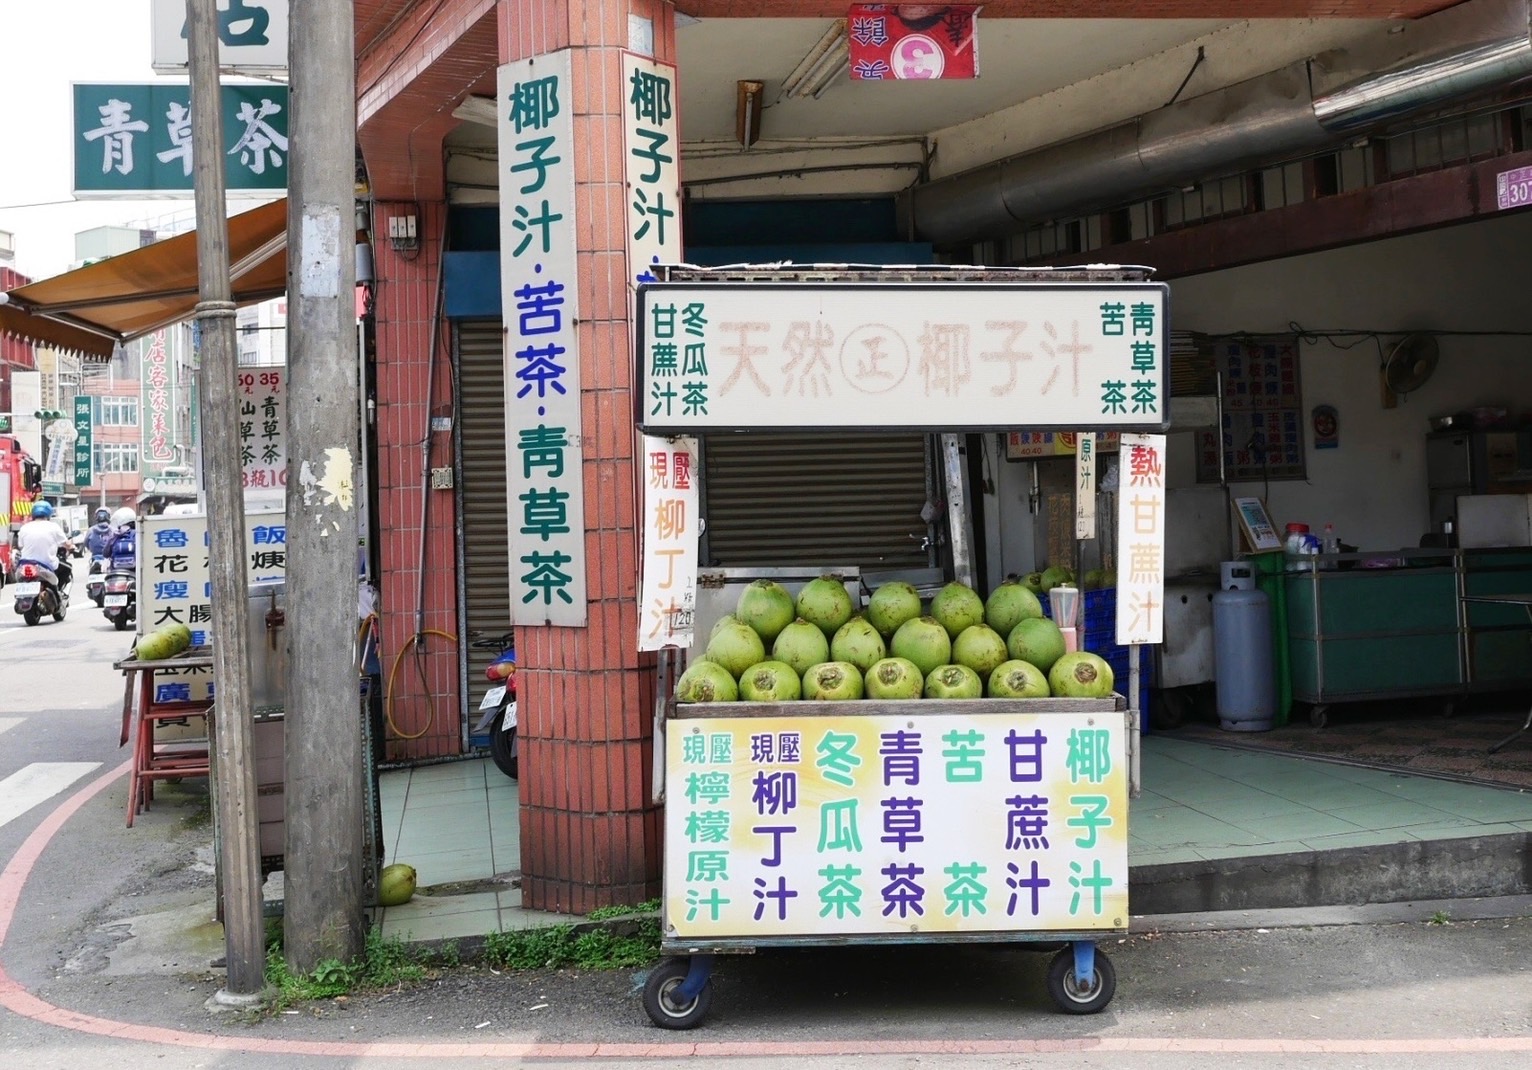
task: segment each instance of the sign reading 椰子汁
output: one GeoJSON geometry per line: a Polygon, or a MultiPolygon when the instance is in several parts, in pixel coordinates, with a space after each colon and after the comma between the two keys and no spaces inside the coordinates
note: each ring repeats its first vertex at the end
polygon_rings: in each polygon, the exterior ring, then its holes
{"type": "Polygon", "coordinates": [[[627,247],[630,279],[634,285],[653,279],[653,266],[662,263],[679,263],[682,259],[679,158],[680,131],[677,113],[676,68],[626,51],[622,56],[626,102],[624,110],[624,140],[628,206],[627,247]]]}
{"type": "MultiPolygon", "coordinates": [[[[190,91],[188,85],[169,83],[117,84],[74,83],[73,156],[74,192],[78,195],[185,195],[193,192],[193,159],[190,91]]],[[[282,191],[287,185],[288,133],[288,90],[285,85],[221,85],[221,100],[226,183],[230,191],[282,191]]]]}
{"type": "Polygon", "coordinates": [[[667,733],[665,859],[666,923],[682,938],[859,934],[964,933],[1124,929],[1128,921],[1128,809],[1124,719],[1119,713],[1046,713],[672,719],[667,733]]]}
{"type": "MultiPolygon", "coordinates": [[[[252,70],[263,69],[285,70],[288,62],[288,0],[216,0],[216,28],[220,69],[252,70]]],[[[151,0],[151,66],[157,71],[174,72],[184,70],[188,67],[187,12],[185,0],[151,0]]]]}
{"type": "Polygon", "coordinates": [[[501,281],[506,353],[505,419],[510,558],[510,611],[513,624],[583,626],[587,620],[583,504],[584,479],[578,336],[578,293],[572,52],[567,49],[498,67],[501,281]]]}
{"type": "Polygon", "coordinates": [[[1168,287],[1153,283],[1053,284],[890,283],[655,283],[640,287],[636,340],[637,372],[636,423],[650,434],[686,434],[711,430],[768,430],[854,428],[1001,431],[1019,427],[1081,431],[1161,430],[1168,424],[1168,287]]]}
{"type": "MultiPolygon", "coordinates": [[[[156,515],[139,517],[136,536],[137,580],[136,628],[140,636],[168,623],[183,623],[191,630],[193,647],[210,644],[211,602],[208,523],[205,514],[177,516],[156,515]]],[[[245,573],[248,586],[285,578],[285,515],[284,511],[250,511],[246,512],[245,573]]],[[[208,669],[160,670],[155,676],[156,701],[200,701],[213,698],[213,678],[208,669]]]]}

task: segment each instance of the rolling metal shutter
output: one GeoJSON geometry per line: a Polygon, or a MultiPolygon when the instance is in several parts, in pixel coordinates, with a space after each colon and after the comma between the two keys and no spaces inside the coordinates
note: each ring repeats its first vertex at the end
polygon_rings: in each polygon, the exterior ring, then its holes
{"type": "Polygon", "coordinates": [[[812,433],[764,433],[744,435],[712,435],[703,439],[704,505],[707,522],[704,562],[715,567],[859,565],[864,569],[921,568],[928,564],[923,544],[929,529],[920,514],[928,499],[928,438],[922,435],[828,435],[812,433]]]}
{"type": "Polygon", "coordinates": [[[459,321],[455,327],[458,411],[457,415],[458,477],[456,481],[461,539],[458,558],[464,563],[459,603],[462,608],[459,632],[464,674],[465,732],[478,720],[478,704],[490,686],[483,669],[497,657],[498,650],[476,649],[469,645],[474,639],[495,638],[510,630],[509,563],[503,353],[503,331],[500,321],[459,321]]]}

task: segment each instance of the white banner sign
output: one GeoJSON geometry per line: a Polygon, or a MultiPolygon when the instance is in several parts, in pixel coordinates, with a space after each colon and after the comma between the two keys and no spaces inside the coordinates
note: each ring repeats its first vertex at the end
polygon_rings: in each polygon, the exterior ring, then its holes
{"type": "Polygon", "coordinates": [[[1096,436],[1091,433],[1083,433],[1078,436],[1076,460],[1075,496],[1076,512],[1075,536],[1077,540],[1096,539],[1096,436]]]}
{"type": "Polygon", "coordinates": [[[657,283],[640,289],[637,342],[640,427],[649,433],[682,434],[708,430],[860,428],[1001,431],[1021,426],[1043,430],[1163,430],[1167,425],[1167,288],[1160,284],[943,284],[891,282],[886,284],[818,283],[657,283]]]}
{"type": "Polygon", "coordinates": [[[277,505],[285,503],[287,468],[286,438],[287,434],[285,368],[241,368],[237,374],[238,419],[244,492],[247,505],[270,503],[277,505]]]}
{"type": "MultiPolygon", "coordinates": [[[[267,69],[285,70],[288,63],[288,0],[216,0],[219,64],[222,69],[252,70],[267,69]]],[[[151,0],[152,67],[160,73],[181,73],[188,67],[187,13],[185,0],[151,0]]]]}
{"type": "Polygon", "coordinates": [[[697,481],[697,445],[695,439],[668,440],[644,436],[642,442],[645,477],[641,526],[643,533],[643,561],[640,589],[639,651],[692,646],[698,564],[699,500],[697,481]]]}
{"type": "Polygon", "coordinates": [[[1128,924],[1128,776],[1124,720],[1119,714],[971,714],[674,718],[667,725],[664,885],[667,921],[682,938],[995,933],[1026,931],[1125,930],[1128,924]]]}
{"type": "Polygon", "coordinates": [[[1120,446],[1118,488],[1116,641],[1120,645],[1161,643],[1163,639],[1165,512],[1166,497],[1165,470],[1165,435],[1123,434],[1120,446]]]}
{"type": "MultiPolygon", "coordinates": [[[[137,632],[142,635],[168,623],[183,623],[191,630],[193,646],[210,645],[211,603],[207,517],[203,514],[179,516],[147,515],[138,520],[136,540],[137,574],[137,632]]],[[[246,512],[245,571],[248,585],[285,578],[285,512],[269,510],[246,512]]],[[[156,701],[201,701],[213,697],[212,670],[158,671],[155,678],[156,701]]]]}
{"type": "Polygon", "coordinates": [[[656,264],[682,262],[679,157],[680,132],[677,111],[676,67],[624,52],[623,65],[626,105],[624,112],[624,140],[628,210],[627,243],[629,274],[633,284],[653,280],[652,268],[656,264]]]}
{"type": "Polygon", "coordinates": [[[500,66],[498,70],[502,307],[506,333],[506,416],[511,618],[514,624],[583,626],[587,621],[583,449],[577,324],[579,320],[572,52],[567,49],[500,66]]]}

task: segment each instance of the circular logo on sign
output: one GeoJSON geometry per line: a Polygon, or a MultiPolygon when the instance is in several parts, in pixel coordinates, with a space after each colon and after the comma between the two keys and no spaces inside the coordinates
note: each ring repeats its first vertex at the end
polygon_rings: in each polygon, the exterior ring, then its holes
{"type": "Polygon", "coordinates": [[[901,79],[937,79],[941,77],[945,64],[944,54],[935,40],[923,34],[912,34],[899,40],[892,49],[891,58],[895,76],[901,79]]]}

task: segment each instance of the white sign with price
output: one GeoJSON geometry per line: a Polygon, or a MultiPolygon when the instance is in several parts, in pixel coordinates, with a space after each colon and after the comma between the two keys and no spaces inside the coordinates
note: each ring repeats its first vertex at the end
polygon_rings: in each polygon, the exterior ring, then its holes
{"type": "Polygon", "coordinates": [[[242,368],[237,375],[238,412],[242,474],[246,503],[251,504],[284,503],[287,477],[285,369],[269,368],[242,368]]]}

